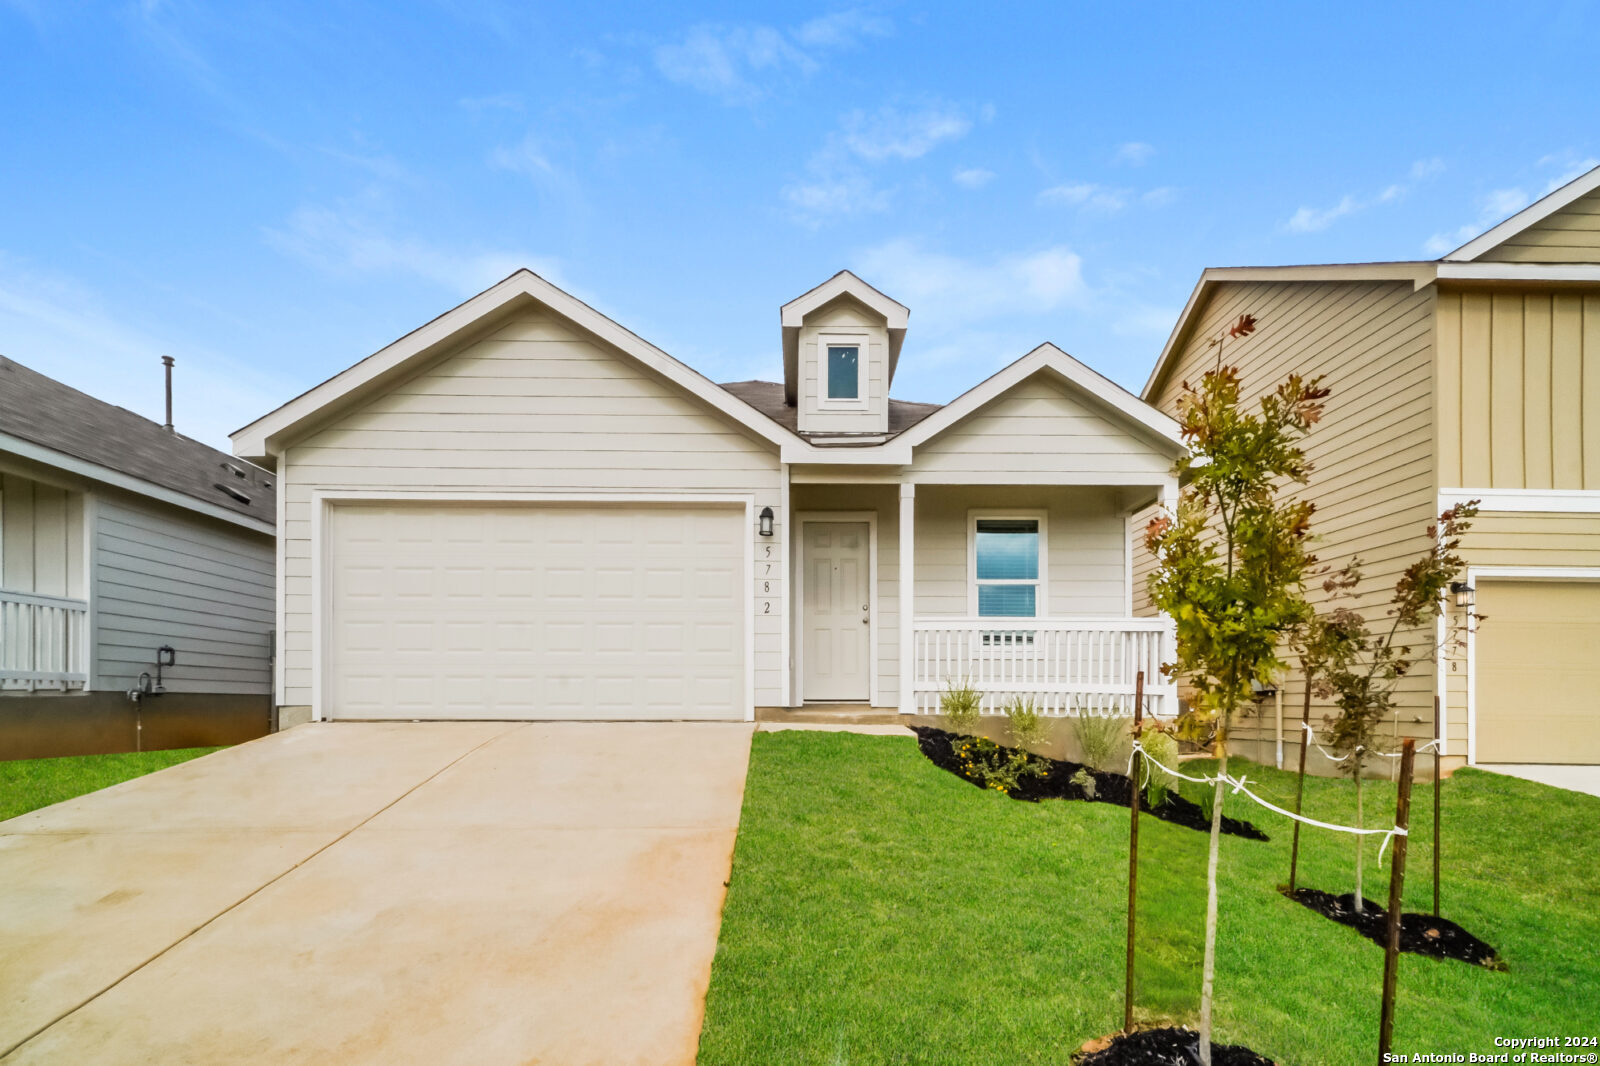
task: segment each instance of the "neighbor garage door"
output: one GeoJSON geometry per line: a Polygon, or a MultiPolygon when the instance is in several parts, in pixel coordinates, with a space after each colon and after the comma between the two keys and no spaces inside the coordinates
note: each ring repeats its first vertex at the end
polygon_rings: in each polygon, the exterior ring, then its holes
{"type": "Polygon", "coordinates": [[[1485,617],[1475,636],[1476,714],[1476,759],[1482,763],[1600,764],[1600,582],[1525,581],[1478,579],[1476,597],[1477,610],[1485,617]]]}
{"type": "Polygon", "coordinates": [[[744,717],[744,524],[742,507],[408,504],[336,507],[330,512],[327,716],[338,718],[649,719],[744,717]]]}

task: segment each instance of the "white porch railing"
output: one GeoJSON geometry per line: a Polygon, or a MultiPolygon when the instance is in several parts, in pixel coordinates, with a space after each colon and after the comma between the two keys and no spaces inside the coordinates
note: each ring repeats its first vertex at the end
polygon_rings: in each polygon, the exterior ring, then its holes
{"type": "Polygon", "coordinates": [[[966,682],[983,694],[983,713],[999,715],[1014,697],[1031,698],[1043,714],[1055,716],[1081,715],[1132,716],[1137,671],[1145,671],[1144,713],[1171,717],[1178,712],[1176,688],[1161,672],[1161,665],[1175,656],[1173,627],[1166,618],[919,618],[914,621],[912,690],[917,713],[938,714],[941,695],[948,685],[966,682]]]}
{"type": "Polygon", "coordinates": [[[81,600],[0,590],[0,690],[66,690],[83,688],[88,682],[88,602],[81,600]]]}

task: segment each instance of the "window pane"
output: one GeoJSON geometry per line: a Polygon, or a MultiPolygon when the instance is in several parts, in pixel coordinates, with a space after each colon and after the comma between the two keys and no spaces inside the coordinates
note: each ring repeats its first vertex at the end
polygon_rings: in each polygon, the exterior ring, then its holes
{"type": "Polygon", "coordinates": [[[979,615],[986,617],[1032,617],[1036,615],[1035,599],[1036,587],[1032,585],[979,585],[978,590],[979,615]]]}
{"type": "Polygon", "coordinates": [[[1038,520],[991,520],[979,519],[976,524],[976,576],[978,580],[1038,579],[1038,520]]]}
{"type": "Polygon", "coordinates": [[[828,373],[828,399],[859,399],[859,348],[855,346],[829,346],[827,363],[828,373]]]}

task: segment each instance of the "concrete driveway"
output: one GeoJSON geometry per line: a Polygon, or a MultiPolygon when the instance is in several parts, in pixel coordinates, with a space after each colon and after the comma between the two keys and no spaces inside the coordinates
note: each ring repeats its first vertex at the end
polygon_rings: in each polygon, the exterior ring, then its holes
{"type": "Polygon", "coordinates": [[[728,724],[349,723],[307,725],[0,824],[0,1058],[11,1063],[693,1063],[741,802],[752,726],[728,724]]]}

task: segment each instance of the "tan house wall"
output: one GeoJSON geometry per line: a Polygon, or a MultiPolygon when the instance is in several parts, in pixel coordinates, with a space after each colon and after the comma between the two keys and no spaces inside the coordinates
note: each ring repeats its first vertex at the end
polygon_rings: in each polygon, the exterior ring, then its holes
{"type": "Polygon", "coordinates": [[[1440,487],[1535,489],[1600,489],[1600,292],[1446,290],[1440,293],[1438,303],[1439,387],[1438,399],[1440,487]]]}
{"type": "MultiPolygon", "coordinates": [[[[1221,283],[1197,315],[1173,362],[1148,397],[1160,410],[1174,414],[1183,381],[1195,381],[1216,363],[1216,351],[1207,343],[1246,312],[1260,324],[1256,335],[1226,344],[1223,361],[1239,368],[1246,396],[1270,392],[1290,373],[1323,374],[1332,391],[1325,418],[1308,436],[1305,448],[1315,467],[1307,492],[1315,502],[1316,553],[1326,563],[1338,567],[1359,556],[1365,576],[1352,605],[1379,619],[1400,572],[1427,547],[1425,529],[1434,513],[1433,289],[1416,290],[1412,282],[1240,282],[1221,283]]],[[[1432,736],[1432,664],[1422,664],[1401,684],[1399,729],[1402,735],[1432,736]]],[[[1249,714],[1234,734],[1238,750],[1269,762],[1274,754],[1276,706],[1269,701],[1249,714]]],[[[1286,760],[1296,756],[1303,683],[1296,671],[1282,681],[1286,760]]],[[[1143,515],[1134,517],[1135,610],[1150,613],[1143,583],[1154,563],[1138,544],[1143,515]]],[[[1333,707],[1314,701],[1312,723],[1317,726],[1333,707]]],[[[1419,642],[1431,645],[1432,633],[1414,635],[1419,642]]],[[[1313,584],[1312,600],[1322,602],[1321,589],[1313,584]]]]}
{"type": "Polygon", "coordinates": [[[1478,257],[1482,261],[1553,263],[1600,263],[1600,189],[1587,194],[1509,238],[1504,242],[1478,257]]]}
{"type": "MultiPolygon", "coordinates": [[[[527,311],[291,446],[280,461],[280,490],[284,493],[283,554],[283,703],[295,708],[310,704],[312,692],[312,492],[346,490],[460,491],[731,492],[755,494],[755,508],[773,507],[780,544],[787,515],[777,452],[615,351],[552,313],[527,311]]],[[[757,615],[755,637],[756,703],[777,704],[782,696],[782,618],[787,598],[779,588],[771,615],[757,615]]]]}

